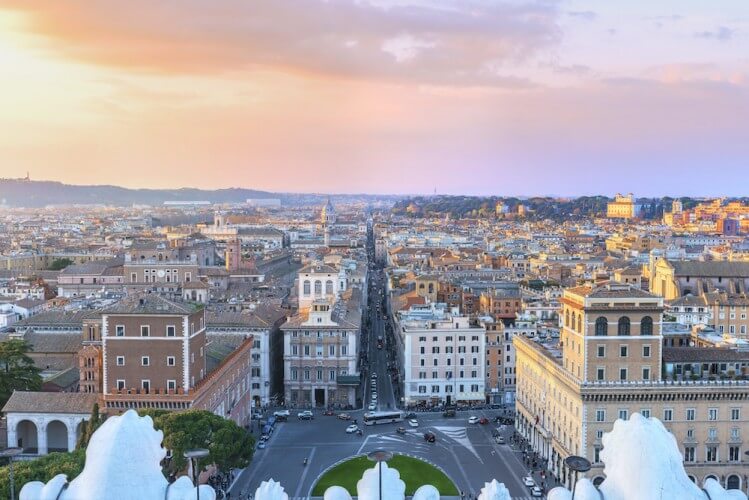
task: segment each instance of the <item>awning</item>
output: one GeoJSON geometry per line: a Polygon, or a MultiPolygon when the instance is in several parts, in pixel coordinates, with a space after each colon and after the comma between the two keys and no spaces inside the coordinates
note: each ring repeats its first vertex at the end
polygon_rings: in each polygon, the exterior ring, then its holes
{"type": "Polygon", "coordinates": [[[485,394],[482,392],[459,392],[456,396],[456,401],[485,401],[485,394]]]}
{"type": "Polygon", "coordinates": [[[359,375],[339,375],[337,378],[337,385],[348,386],[360,386],[360,379],[359,375]]]}

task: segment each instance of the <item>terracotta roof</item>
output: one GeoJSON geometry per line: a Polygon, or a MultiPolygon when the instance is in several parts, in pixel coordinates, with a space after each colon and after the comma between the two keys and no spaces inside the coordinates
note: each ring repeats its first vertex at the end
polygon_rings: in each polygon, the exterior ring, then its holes
{"type": "Polygon", "coordinates": [[[702,276],[707,277],[734,277],[745,278],[749,277],[749,262],[713,261],[691,261],[682,260],[678,261],[668,261],[674,269],[675,275],[691,276],[696,277],[702,276]]]}
{"type": "Polygon", "coordinates": [[[5,413],[46,413],[55,414],[66,413],[89,414],[98,399],[98,395],[96,394],[77,392],[78,393],[60,392],[36,392],[14,391],[2,410],[5,413]]]}
{"type": "Polygon", "coordinates": [[[180,315],[187,314],[191,314],[201,309],[201,305],[188,302],[169,300],[157,294],[147,293],[135,293],[127,296],[115,304],[102,310],[102,314],[176,314],[180,315]]]}
{"type": "Polygon", "coordinates": [[[723,348],[678,347],[663,347],[663,362],[687,362],[691,363],[714,362],[732,362],[749,361],[749,352],[744,352],[733,349],[723,348]]]}

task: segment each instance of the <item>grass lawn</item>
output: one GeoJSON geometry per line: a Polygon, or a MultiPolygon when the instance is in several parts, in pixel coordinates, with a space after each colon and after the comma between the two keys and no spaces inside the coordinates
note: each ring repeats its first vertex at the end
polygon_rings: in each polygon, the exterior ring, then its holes
{"type": "MultiPolygon", "coordinates": [[[[399,471],[401,480],[405,481],[406,489],[405,494],[411,496],[421,485],[430,484],[437,488],[442,496],[457,496],[459,492],[453,483],[443,472],[426,462],[402,455],[396,455],[388,462],[388,466],[399,471]]],[[[366,470],[374,467],[374,463],[365,456],[360,456],[338,465],[323,475],[316,484],[311,496],[322,496],[327,488],[336,485],[344,487],[353,497],[357,494],[356,485],[366,470]]]]}

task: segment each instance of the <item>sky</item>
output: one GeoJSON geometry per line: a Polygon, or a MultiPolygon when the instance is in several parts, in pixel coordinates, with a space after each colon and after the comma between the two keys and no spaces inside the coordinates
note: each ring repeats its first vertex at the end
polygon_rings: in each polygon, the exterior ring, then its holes
{"type": "Polygon", "coordinates": [[[242,187],[285,192],[516,195],[576,195],[632,192],[639,196],[676,195],[749,195],[749,5],[746,0],[631,0],[625,1],[577,0],[221,0],[0,0],[0,177],[25,177],[79,184],[113,184],[131,187],[242,187]]]}

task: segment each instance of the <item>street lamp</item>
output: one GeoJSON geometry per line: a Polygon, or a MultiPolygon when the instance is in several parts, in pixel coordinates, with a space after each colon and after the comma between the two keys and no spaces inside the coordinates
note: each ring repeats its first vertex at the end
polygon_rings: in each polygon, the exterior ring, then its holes
{"type": "Polygon", "coordinates": [[[379,500],[382,500],[382,466],[381,462],[387,462],[393,457],[393,453],[385,450],[379,449],[371,452],[367,455],[368,459],[378,463],[379,475],[379,500]]]}
{"type": "MultiPolygon", "coordinates": [[[[591,463],[586,458],[579,456],[568,456],[564,461],[568,468],[576,472],[585,472],[589,471],[591,467],[591,463]]],[[[572,485],[572,500],[574,500],[575,496],[575,490],[577,475],[575,475],[575,481],[572,485]]]]}
{"type": "Polygon", "coordinates": [[[10,496],[10,500],[15,500],[14,481],[13,462],[13,458],[18,455],[24,451],[19,447],[11,447],[13,448],[8,448],[0,452],[0,457],[4,458],[8,458],[9,462],[9,478],[10,496]]]}
{"type": "Polygon", "coordinates": [[[196,460],[207,457],[210,453],[208,449],[199,448],[197,449],[192,449],[184,451],[184,457],[188,459],[193,470],[194,481],[196,488],[197,500],[200,500],[199,489],[199,473],[196,472],[196,460]]]}

